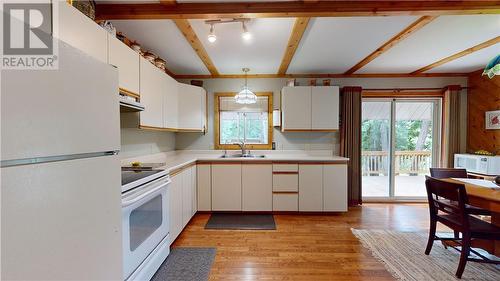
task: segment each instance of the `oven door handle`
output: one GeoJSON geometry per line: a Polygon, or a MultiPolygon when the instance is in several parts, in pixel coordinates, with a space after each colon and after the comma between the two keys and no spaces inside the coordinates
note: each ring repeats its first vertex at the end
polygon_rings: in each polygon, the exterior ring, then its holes
{"type": "Polygon", "coordinates": [[[126,207],[131,205],[154,193],[165,187],[172,182],[171,181],[169,178],[166,182],[146,192],[142,193],[131,199],[127,200],[122,200],[122,207],[126,207]]]}

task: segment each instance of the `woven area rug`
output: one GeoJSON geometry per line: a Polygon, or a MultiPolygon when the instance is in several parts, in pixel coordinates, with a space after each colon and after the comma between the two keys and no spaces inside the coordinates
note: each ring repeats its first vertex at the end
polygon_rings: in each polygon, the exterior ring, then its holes
{"type": "Polygon", "coordinates": [[[216,248],[198,248],[176,247],[171,250],[169,255],[152,278],[151,281],[205,281],[209,279],[209,275],[216,252],[216,248]]]}
{"type": "MultiPolygon", "coordinates": [[[[352,229],[353,234],[360,240],[363,245],[371,251],[373,256],[384,263],[387,270],[398,280],[434,280],[438,281],[459,280],[454,276],[458,265],[459,255],[458,251],[451,248],[445,249],[439,241],[435,242],[429,257],[424,254],[427,241],[427,233],[399,232],[380,230],[360,230],[352,229]]],[[[473,280],[496,281],[500,280],[500,266],[472,262],[468,262],[461,280],[473,280]]]]}

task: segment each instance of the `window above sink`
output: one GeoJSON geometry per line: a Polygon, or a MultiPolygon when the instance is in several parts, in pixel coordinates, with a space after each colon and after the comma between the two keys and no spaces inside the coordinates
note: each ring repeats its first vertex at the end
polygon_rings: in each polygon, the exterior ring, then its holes
{"type": "Polygon", "coordinates": [[[239,104],[235,102],[234,95],[237,93],[215,93],[215,116],[214,120],[215,134],[215,149],[227,149],[231,150],[240,148],[236,143],[246,142],[245,143],[247,149],[271,149],[273,133],[272,130],[272,108],[273,104],[272,99],[273,92],[268,92],[264,93],[256,93],[257,97],[257,103],[253,104],[239,104]]]}

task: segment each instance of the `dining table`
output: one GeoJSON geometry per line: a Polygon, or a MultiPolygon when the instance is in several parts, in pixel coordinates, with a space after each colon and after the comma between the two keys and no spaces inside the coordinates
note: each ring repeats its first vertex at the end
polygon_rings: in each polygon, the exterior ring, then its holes
{"type": "MultiPolygon", "coordinates": [[[[500,187],[490,180],[476,179],[447,178],[442,180],[449,182],[462,184],[465,186],[468,197],[469,204],[478,207],[491,211],[491,223],[499,227],[500,227],[500,187]]],[[[500,241],[480,240],[475,240],[472,244],[473,247],[481,248],[496,256],[500,256],[500,241]]]]}

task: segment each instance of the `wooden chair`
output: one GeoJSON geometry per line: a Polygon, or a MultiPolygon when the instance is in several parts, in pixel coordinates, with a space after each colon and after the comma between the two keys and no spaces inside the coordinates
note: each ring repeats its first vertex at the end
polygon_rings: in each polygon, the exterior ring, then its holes
{"type": "Polygon", "coordinates": [[[430,171],[431,177],[439,179],[446,178],[468,178],[468,175],[466,169],[443,168],[442,168],[430,168],[430,171]]]}
{"type": "MultiPolygon", "coordinates": [[[[430,168],[430,171],[431,177],[438,179],[449,178],[466,178],[468,177],[466,169],[443,168],[430,168]]],[[[470,214],[476,215],[491,216],[491,212],[488,210],[473,206],[466,204],[466,208],[470,214]]]]}
{"type": "Polygon", "coordinates": [[[466,206],[468,201],[465,186],[461,184],[450,183],[426,176],[425,182],[427,191],[430,215],[430,225],[429,236],[425,254],[429,255],[435,240],[448,241],[452,241],[461,246],[460,250],[455,246],[450,246],[461,252],[459,264],[456,273],[457,278],[461,278],[467,261],[481,262],[495,264],[500,264],[500,261],[491,260],[471,248],[471,240],[475,238],[489,240],[500,240],[500,228],[470,215],[466,206]],[[436,236],[436,230],[437,222],[441,223],[455,231],[462,233],[462,239],[452,238],[441,238],[436,236]],[[470,252],[474,253],[479,258],[470,257],[470,252]]]}

